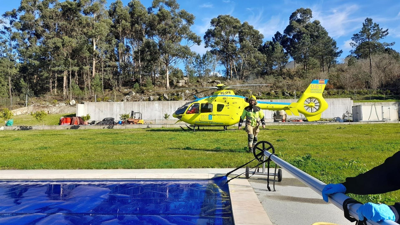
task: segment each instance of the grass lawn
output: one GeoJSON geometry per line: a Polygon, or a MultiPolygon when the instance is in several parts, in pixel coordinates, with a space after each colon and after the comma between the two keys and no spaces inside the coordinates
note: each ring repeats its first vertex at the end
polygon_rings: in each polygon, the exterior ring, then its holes
{"type": "MultiPolygon", "coordinates": [[[[74,114],[49,114],[44,117],[43,122],[38,122],[33,116],[29,115],[23,115],[13,116],[12,118],[14,122],[13,126],[31,126],[50,125],[59,125],[60,116],[61,117],[72,117],[76,115],[74,114]]],[[[1,118],[0,119],[0,124],[3,125],[5,121],[1,118]]]]}
{"type": "MultiPolygon", "coordinates": [[[[253,155],[245,152],[247,134],[243,131],[234,130],[224,131],[214,131],[184,132],[179,129],[147,129],[107,130],[88,130],[0,131],[0,169],[115,169],[122,168],[126,169],[163,168],[234,168],[252,159],[253,155]]],[[[343,182],[345,177],[357,175],[383,163],[385,159],[400,150],[400,124],[361,124],[356,125],[312,125],[272,126],[260,132],[259,139],[271,142],[274,146],[278,156],[315,177],[327,183],[338,182],[343,182]]],[[[387,194],[362,197],[357,197],[360,201],[400,202],[400,191],[387,194]]]]}

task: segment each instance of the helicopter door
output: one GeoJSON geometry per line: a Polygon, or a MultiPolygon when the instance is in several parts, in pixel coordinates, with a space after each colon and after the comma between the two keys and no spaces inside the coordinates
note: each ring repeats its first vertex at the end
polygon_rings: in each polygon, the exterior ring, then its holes
{"type": "Polygon", "coordinates": [[[202,103],[201,106],[201,116],[200,120],[203,121],[212,121],[213,119],[213,114],[212,116],[213,109],[213,105],[210,103],[202,103]]]}

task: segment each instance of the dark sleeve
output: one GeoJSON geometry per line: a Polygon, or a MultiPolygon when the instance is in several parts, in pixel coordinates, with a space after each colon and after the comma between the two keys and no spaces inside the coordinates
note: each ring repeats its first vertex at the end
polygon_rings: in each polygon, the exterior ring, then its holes
{"type": "Polygon", "coordinates": [[[264,118],[266,117],[262,117],[261,120],[262,125],[265,125],[265,119],[264,118]]]}
{"type": "Polygon", "coordinates": [[[389,206],[394,213],[395,215],[395,222],[399,223],[400,222],[400,218],[399,214],[400,210],[400,203],[395,203],[395,205],[391,206],[389,206]]]}
{"type": "Polygon", "coordinates": [[[351,193],[364,195],[367,194],[379,194],[397,190],[400,189],[400,151],[392,156],[386,159],[384,163],[370,170],[363,174],[353,177],[346,178],[346,180],[343,184],[346,188],[346,193],[351,193]]]}

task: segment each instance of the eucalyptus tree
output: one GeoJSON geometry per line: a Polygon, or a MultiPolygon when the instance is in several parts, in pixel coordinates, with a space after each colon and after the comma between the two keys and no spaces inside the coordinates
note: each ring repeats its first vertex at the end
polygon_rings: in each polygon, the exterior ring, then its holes
{"type": "Polygon", "coordinates": [[[179,10],[179,4],[174,0],[154,0],[150,11],[153,15],[149,24],[153,33],[151,35],[157,43],[160,54],[160,59],[166,71],[165,82],[166,88],[169,89],[169,67],[175,64],[179,60],[186,58],[187,55],[193,54],[189,46],[195,44],[200,45],[201,41],[200,37],[190,30],[190,28],[194,23],[195,17],[191,14],[184,10],[179,10]],[[186,45],[183,45],[184,41],[186,45]]]}
{"type": "Polygon", "coordinates": [[[257,30],[246,22],[241,25],[239,32],[239,40],[240,46],[238,50],[238,60],[237,62],[239,66],[240,72],[239,79],[244,79],[252,73],[256,75],[260,75],[263,65],[265,61],[265,57],[262,53],[258,51],[259,46],[263,43],[263,35],[257,30]]]}
{"type": "Polygon", "coordinates": [[[140,50],[146,40],[146,36],[149,31],[149,26],[147,25],[149,20],[149,15],[146,9],[139,0],[132,0],[128,5],[130,20],[130,28],[129,37],[130,45],[132,49],[132,54],[134,62],[135,70],[138,76],[139,85],[142,85],[142,80],[143,64],[141,55],[142,51],[140,50]]]}
{"type": "Polygon", "coordinates": [[[16,10],[12,10],[14,11],[6,12],[3,16],[4,20],[0,20],[1,27],[0,34],[0,47],[1,73],[4,75],[0,82],[7,85],[1,85],[2,87],[0,91],[0,96],[5,97],[7,93],[6,87],[8,86],[8,97],[10,98],[10,107],[13,103],[12,93],[13,81],[17,72],[17,63],[18,57],[17,52],[17,47],[14,35],[15,35],[15,30],[12,25],[16,22],[17,18],[16,10]],[[8,85],[6,83],[6,80],[8,80],[8,85]]]}
{"type": "Polygon", "coordinates": [[[65,99],[68,94],[70,100],[72,100],[72,85],[73,87],[72,73],[74,73],[77,79],[78,65],[78,58],[80,54],[79,52],[82,48],[81,49],[82,33],[81,24],[82,16],[81,12],[82,10],[82,6],[79,2],[73,1],[64,1],[59,4],[61,13],[59,25],[59,31],[61,34],[60,38],[61,40],[61,53],[63,56],[64,62],[63,87],[63,94],[65,99]],[[67,76],[70,78],[67,81],[67,76]]]}
{"type": "Polygon", "coordinates": [[[240,20],[229,15],[221,15],[216,18],[213,18],[210,23],[211,24],[211,28],[207,30],[205,36],[204,34],[205,47],[210,47],[213,54],[217,55],[226,69],[226,76],[231,79],[232,79],[234,61],[236,57],[237,52],[239,48],[239,31],[242,26],[240,20]]]}
{"type": "Polygon", "coordinates": [[[148,39],[147,38],[137,51],[137,54],[135,54],[136,61],[141,62],[141,72],[150,76],[153,84],[154,85],[156,81],[156,68],[159,63],[161,55],[157,44],[154,40],[148,39]]]}
{"type": "Polygon", "coordinates": [[[118,79],[117,86],[120,87],[122,86],[122,77],[125,70],[127,66],[126,63],[126,57],[127,49],[126,40],[130,32],[130,18],[129,11],[128,7],[124,7],[121,0],[117,0],[116,2],[111,3],[109,10],[109,16],[112,22],[111,31],[114,35],[116,40],[116,46],[118,61],[118,79]]]}
{"type": "Polygon", "coordinates": [[[84,22],[87,23],[85,32],[88,39],[91,40],[92,46],[92,73],[91,77],[94,78],[96,75],[96,64],[98,57],[99,53],[98,52],[97,45],[100,41],[104,42],[106,37],[110,30],[111,20],[109,20],[107,12],[105,6],[107,0],[80,0],[83,6],[83,13],[88,17],[84,17],[84,22]]]}
{"type": "Polygon", "coordinates": [[[41,54],[40,55],[41,41],[43,40],[43,36],[44,30],[42,26],[42,20],[41,15],[40,8],[43,7],[42,2],[38,0],[22,0],[20,5],[17,10],[18,18],[14,23],[14,27],[19,31],[15,33],[15,37],[18,42],[18,51],[20,56],[19,61],[21,65],[19,71],[22,78],[28,85],[28,89],[32,89],[36,94],[44,89],[38,84],[38,83],[42,77],[39,76],[40,71],[40,67],[39,63],[41,54]]]}
{"type": "Polygon", "coordinates": [[[356,49],[351,52],[356,55],[357,58],[368,58],[370,67],[370,76],[372,76],[372,62],[371,55],[378,53],[383,53],[386,47],[393,46],[395,42],[391,43],[380,43],[379,41],[387,36],[389,33],[388,29],[384,30],[383,28],[380,28],[379,24],[373,22],[372,18],[366,18],[360,31],[352,36],[351,46],[356,49]]]}

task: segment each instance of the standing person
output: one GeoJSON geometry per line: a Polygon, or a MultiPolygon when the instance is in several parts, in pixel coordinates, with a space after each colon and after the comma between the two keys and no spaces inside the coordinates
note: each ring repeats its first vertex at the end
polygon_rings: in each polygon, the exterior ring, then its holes
{"type": "Polygon", "coordinates": [[[246,131],[248,134],[248,152],[252,152],[253,147],[257,142],[258,141],[257,136],[260,130],[259,127],[262,123],[262,127],[265,128],[265,123],[264,114],[260,107],[256,106],[257,103],[256,98],[253,94],[249,99],[249,106],[245,107],[239,121],[238,128],[240,130],[243,122],[246,117],[246,131]]]}
{"type": "MultiPolygon", "coordinates": [[[[397,190],[400,189],[400,181],[399,177],[400,169],[400,151],[386,159],[384,163],[366,172],[355,177],[346,178],[345,183],[333,184],[329,184],[325,186],[322,192],[323,199],[328,203],[328,195],[336,193],[349,193],[365,195],[368,194],[379,194],[397,190]]],[[[384,220],[391,220],[399,223],[400,221],[399,217],[400,207],[400,203],[395,203],[392,207],[385,204],[377,204],[368,202],[360,207],[357,211],[358,216],[360,220],[366,219],[376,222],[384,220]]]]}

